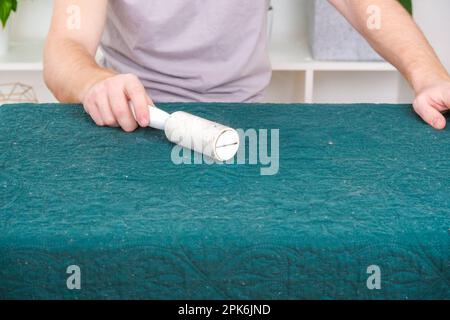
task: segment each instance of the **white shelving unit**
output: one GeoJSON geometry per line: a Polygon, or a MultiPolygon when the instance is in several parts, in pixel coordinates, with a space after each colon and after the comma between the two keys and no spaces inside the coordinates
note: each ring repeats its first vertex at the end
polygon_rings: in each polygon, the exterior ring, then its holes
{"type": "Polygon", "coordinates": [[[0,55],[0,72],[4,72],[33,71],[43,71],[42,54],[44,45],[43,41],[31,41],[24,43],[11,43],[10,48],[8,53],[4,55],[0,55]]]}
{"type": "Polygon", "coordinates": [[[370,72],[389,71],[396,71],[395,67],[386,62],[352,62],[330,61],[317,61],[312,58],[307,42],[297,41],[280,43],[275,42],[271,44],[270,53],[273,71],[281,71],[304,72],[304,102],[309,103],[314,102],[314,91],[315,73],[322,71],[350,72],[355,71],[366,71],[370,72]]]}
{"type": "Polygon", "coordinates": [[[34,41],[18,42],[14,42],[10,44],[10,48],[7,54],[3,55],[0,55],[0,84],[17,83],[22,83],[31,86],[39,102],[56,102],[56,100],[47,88],[43,80],[42,72],[43,68],[42,56],[44,44],[44,40],[32,40],[34,41]]]}
{"type": "MultiPolygon", "coordinates": [[[[344,62],[322,61],[316,61],[311,58],[309,48],[303,43],[299,41],[297,42],[275,43],[271,44],[270,53],[273,71],[395,71],[394,67],[388,63],[384,62],[344,62]]],[[[43,71],[42,55],[44,45],[43,41],[32,41],[25,43],[12,43],[9,52],[5,55],[0,55],[0,71],[43,71]]]]}
{"type": "MultiPolygon", "coordinates": [[[[314,102],[314,91],[315,73],[322,71],[342,71],[346,72],[351,71],[396,71],[393,66],[385,62],[346,62],[316,61],[311,58],[310,51],[307,44],[298,40],[297,42],[272,43],[270,49],[270,54],[273,71],[298,72],[304,72],[304,102],[309,103],[314,102]]],[[[44,44],[42,40],[40,41],[32,41],[24,43],[12,43],[9,52],[5,55],[0,56],[0,72],[42,72],[43,68],[42,55],[44,44]]]]}
{"type": "Polygon", "coordinates": [[[306,71],[310,70],[317,71],[395,71],[396,69],[390,64],[386,62],[352,62],[330,61],[317,61],[312,58],[307,43],[297,41],[299,42],[272,43],[270,50],[272,65],[274,71],[306,71]]]}

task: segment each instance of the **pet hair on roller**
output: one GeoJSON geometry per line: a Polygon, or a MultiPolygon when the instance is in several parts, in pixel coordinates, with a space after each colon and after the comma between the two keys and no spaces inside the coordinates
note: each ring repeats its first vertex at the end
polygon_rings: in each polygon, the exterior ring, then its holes
{"type": "MultiPolygon", "coordinates": [[[[218,123],[181,111],[170,114],[154,106],[149,106],[150,120],[149,126],[156,129],[163,130],[168,140],[183,147],[194,150],[218,161],[226,161],[232,159],[238,151],[239,145],[239,136],[236,130],[218,123]]],[[[135,109],[132,107],[133,113],[135,109]]]]}

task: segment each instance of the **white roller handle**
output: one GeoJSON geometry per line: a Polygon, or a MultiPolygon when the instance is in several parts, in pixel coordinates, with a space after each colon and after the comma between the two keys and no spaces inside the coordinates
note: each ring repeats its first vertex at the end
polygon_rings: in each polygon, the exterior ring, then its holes
{"type": "Polygon", "coordinates": [[[170,114],[154,106],[149,106],[150,122],[149,126],[156,129],[163,130],[165,129],[166,123],[169,118],[170,118],[170,114]]]}
{"type": "MultiPolygon", "coordinates": [[[[170,114],[154,106],[148,105],[149,110],[150,122],[149,127],[151,127],[160,130],[164,130],[166,122],[170,116],[170,114]]],[[[130,107],[133,115],[136,120],[135,108],[131,101],[130,103],[130,107]]]]}

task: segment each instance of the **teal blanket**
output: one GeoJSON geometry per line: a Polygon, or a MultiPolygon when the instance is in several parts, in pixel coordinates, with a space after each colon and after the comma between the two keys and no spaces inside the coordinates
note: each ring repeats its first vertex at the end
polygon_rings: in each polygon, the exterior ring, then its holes
{"type": "Polygon", "coordinates": [[[209,164],[182,150],[176,150],[160,131],[143,128],[129,135],[118,129],[96,127],[78,105],[9,105],[0,107],[0,298],[5,299],[326,299],[450,299],[450,130],[436,131],[424,124],[407,105],[316,105],[162,104],[162,108],[169,111],[182,110],[240,129],[247,135],[241,147],[249,152],[229,164],[209,164]]]}

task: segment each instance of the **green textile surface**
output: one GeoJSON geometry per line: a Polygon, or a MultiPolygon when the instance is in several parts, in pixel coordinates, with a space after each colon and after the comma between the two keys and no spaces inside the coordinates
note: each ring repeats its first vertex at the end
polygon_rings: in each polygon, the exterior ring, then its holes
{"type": "Polygon", "coordinates": [[[422,122],[407,105],[281,105],[199,104],[161,104],[166,111],[182,110],[241,129],[279,129],[279,171],[273,175],[260,175],[264,164],[176,164],[171,161],[172,145],[159,130],[141,129],[129,135],[118,129],[96,127],[78,105],[7,105],[0,107],[0,299],[88,299],[92,298],[185,299],[450,299],[450,165],[450,130],[436,131],[422,122]],[[81,268],[81,290],[69,290],[66,285],[70,264],[81,268]],[[370,265],[380,266],[381,289],[369,290],[366,284],[370,265]]]}

